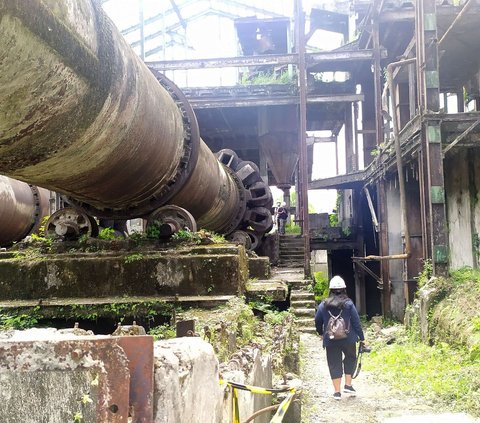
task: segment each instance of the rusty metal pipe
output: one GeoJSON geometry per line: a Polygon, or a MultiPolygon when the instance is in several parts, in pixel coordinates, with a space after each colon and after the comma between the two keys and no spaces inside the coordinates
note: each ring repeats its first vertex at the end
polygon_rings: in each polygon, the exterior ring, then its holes
{"type": "Polygon", "coordinates": [[[0,246],[5,247],[21,240],[38,228],[43,217],[49,214],[49,193],[47,190],[30,185],[4,176],[0,176],[0,246]]]}
{"type": "MultiPolygon", "coordinates": [[[[370,255],[365,257],[354,257],[354,259],[361,259],[365,261],[402,260],[409,259],[411,255],[411,243],[409,227],[407,216],[406,193],[403,171],[403,163],[401,151],[401,147],[399,133],[399,127],[397,115],[395,111],[392,114],[393,132],[397,169],[399,181],[400,206],[401,210],[401,219],[404,232],[405,244],[405,253],[385,256],[370,255]]],[[[395,62],[390,63],[387,67],[387,82],[390,93],[392,97],[392,102],[394,109],[396,106],[396,97],[393,74],[395,68],[402,66],[411,64],[416,62],[416,57],[395,62]]]]}
{"type": "Polygon", "coordinates": [[[236,176],[221,165],[200,138],[195,115],[180,90],[160,73],[153,74],[136,55],[101,9],[100,3],[92,0],[34,0],[28,1],[0,0],[0,37],[4,40],[0,54],[0,173],[67,195],[72,203],[92,215],[104,218],[126,219],[146,216],[164,204],[176,204],[188,209],[203,227],[219,231],[230,230],[232,220],[241,221],[237,216],[247,201],[236,176]]]}

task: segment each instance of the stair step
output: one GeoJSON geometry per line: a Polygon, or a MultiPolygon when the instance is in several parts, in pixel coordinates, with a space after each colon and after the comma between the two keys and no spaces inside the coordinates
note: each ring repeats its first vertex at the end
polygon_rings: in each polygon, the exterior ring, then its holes
{"type": "Polygon", "coordinates": [[[315,310],[312,308],[292,308],[291,306],[291,312],[297,317],[306,317],[310,316],[313,318],[315,315],[315,310]]]}
{"type": "Polygon", "coordinates": [[[299,331],[303,333],[309,333],[313,334],[317,333],[316,330],[314,326],[308,327],[304,327],[300,326],[299,328],[298,326],[299,331]]]}
{"type": "Polygon", "coordinates": [[[313,318],[310,318],[302,317],[301,318],[297,318],[296,317],[295,322],[298,327],[315,327],[315,323],[313,318]]]}
{"type": "Polygon", "coordinates": [[[304,290],[308,288],[308,283],[301,281],[287,281],[287,286],[289,286],[290,287],[292,291],[297,290],[304,290]]]}
{"type": "Polygon", "coordinates": [[[290,300],[290,306],[293,308],[306,308],[315,309],[315,304],[316,306],[315,300],[312,298],[308,298],[310,299],[298,300],[290,300]]]}
{"type": "Polygon", "coordinates": [[[290,294],[290,301],[302,301],[313,300],[314,302],[314,295],[312,292],[295,290],[292,289],[291,293],[290,294]]]}
{"type": "Polygon", "coordinates": [[[300,262],[281,262],[279,261],[277,265],[278,267],[285,268],[290,268],[294,266],[297,266],[301,264],[300,262]]]}

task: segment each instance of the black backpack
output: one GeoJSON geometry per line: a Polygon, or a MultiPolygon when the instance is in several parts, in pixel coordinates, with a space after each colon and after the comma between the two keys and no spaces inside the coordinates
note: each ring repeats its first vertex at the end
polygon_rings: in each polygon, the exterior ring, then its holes
{"type": "Polygon", "coordinates": [[[330,316],[326,326],[326,331],[327,337],[331,340],[338,340],[345,339],[348,335],[349,331],[349,327],[341,315],[342,315],[342,309],[337,316],[333,315],[329,310],[327,310],[330,316]]]}

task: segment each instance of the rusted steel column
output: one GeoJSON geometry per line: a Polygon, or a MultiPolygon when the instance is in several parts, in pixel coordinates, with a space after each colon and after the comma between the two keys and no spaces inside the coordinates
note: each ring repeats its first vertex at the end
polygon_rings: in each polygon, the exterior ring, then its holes
{"type": "MultiPolygon", "coordinates": [[[[448,260],[448,247],[447,224],[445,206],[445,195],[441,131],[441,125],[440,120],[428,120],[423,123],[422,138],[422,155],[424,159],[425,172],[421,173],[424,179],[420,182],[424,185],[425,212],[424,217],[428,237],[423,241],[431,245],[427,249],[433,262],[434,274],[439,275],[447,274],[448,260]]],[[[432,112],[438,112],[440,103],[437,32],[436,15],[436,0],[425,0],[416,3],[415,26],[417,41],[416,45],[417,53],[417,67],[419,86],[419,100],[421,113],[432,112]]]]}
{"type": "Polygon", "coordinates": [[[4,176],[0,176],[0,246],[7,246],[24,238],[37,228],[40,224],[43,217],[48,215],[49,211],[49,191],[4,176]]]}
{"type": "Polygon", "coordinates": [[[136,55],[101,9],[100,3],[92,0],[40,1],[19,2],[12,0],[0,0],[0,37],[4,40],[0,57],[0,84],[3,96],[0,106],[0,173],[68,195],[72,203],[94,216],[119,219],[146,216],[164,204],[177,202],[192,213],[202,226],[220,231],[229,226],[228,222],[242,220],[236,217],[246,201],[243,186],[233,172],[224,169],[200,139],[195,115],[179,89],[160,74],[154,75],[136,55]]]}
{"type": "MultiPolygon", "coordinates": [[[[381,112],[382,108],[382,81],[383,75],[380,61],[379,16],[383,2],[376,2],[377,9],[374,15],[372,24],[373,28],[372,36],[374,51],[374,78],[375,112],[376,143],[378,147],[384,140],[384,133],[383,120],[381,112]]],[[[388,233],[388,213],[386,201],[386,185],[383,179],[376,184],[377,192],[377,207],[379,215],[380,228],[379,239],[379,250],[380,256],[389,256],[388,233]]],[[[382,283],[382,311],[384,316],[389,316],[391,313],[391,296],[390,273],[390,268],[388,260],[380,260],[380,268],[382,283]]]]}
{"type": "Polygon", "coordinates": [[[307,163],[306,128],[306,76],[305,53],[306,44],[305,37],[305,17],[302,4],[302,0],[296,0],[295,5],[295,16],[296,34],[298,57],[299,99],[299,122],[300,120],[299,131],[299,191],[298,196],[300,212],[300,217],[302,221],[302,234],[304,242],[305,257],[304,264],[304,272],[306,276],[310,276],[310,237],[308,207],[308,186],[307,163]]]}

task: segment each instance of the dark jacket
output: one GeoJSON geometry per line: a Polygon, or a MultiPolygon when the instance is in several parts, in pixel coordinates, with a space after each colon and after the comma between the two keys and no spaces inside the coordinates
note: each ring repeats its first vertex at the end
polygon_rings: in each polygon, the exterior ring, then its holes
{"type": "MultiPolygon", "coordinates": [[[[356,343],[358,340],[363,341],[365,340],[358,313],[355,306],[349,298],[345,303],[343,309],[342,316],[349,327],[349,333],[346,339],[338,340],[330,340],[325,332],[327,323],[329,319],[330,315],[329,316],[324,300],[319,306],[315,318],[315,324],[318,335],[323,335],[323,346],[326,347],[333,344],[340,345],[352,343],[356,343]]],[[[329,309],[332,314],[336,316],[340,313],[340,309],[336,307],[333,307],[329,309]]]]}
{"type": "Polygon", "coordinates": [[[277,215],[279,219],[281,219],[286,220],[288,217],[288,210],[284,207],[279,207],[277,211],[277,215]]]}

